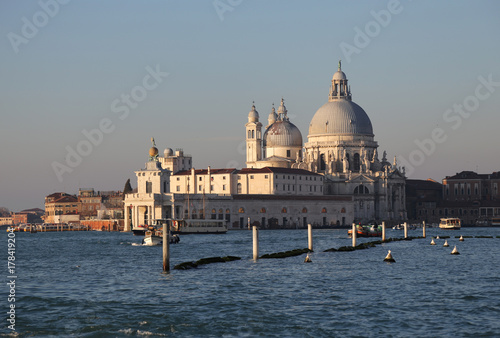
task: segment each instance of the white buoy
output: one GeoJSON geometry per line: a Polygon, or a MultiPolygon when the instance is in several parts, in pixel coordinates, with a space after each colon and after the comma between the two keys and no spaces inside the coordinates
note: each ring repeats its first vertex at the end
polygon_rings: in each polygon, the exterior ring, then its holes
{"type": "Polygon", "coordinates": [[[446,239],[445,242],[443,245],[443,247],[449,247],[449,245],[446,239]]]}
{"type": "Polygon", "coordinates": [[[437,235],[436,239],[440,239],[439,235],[438,237],[437,235]]]}
{"type": "Polygon", "coordinates": [[[304,262],[308,262],[306,263],[312,262],[311,257],[310,259],[309,254],[307,254],[304,262]]]}
{"type": "Polygon", "coordinates": [[[433,237],[430,244],[433,245],[437,244],[436,243],[435,244],[434,239],[433,237]]]}
{"type": "Polygon", "coordinates": [[[453,255],[459,255],[460,254],[457,249],[456,246],[455,246],[451,253],[453,255]]]}
{"type": "Polygon", "coordinates": [[[459,239],[459,241],[464,241],[464,239],[462,235],[461,235],[459,239]]]}
{"type": "Polygon", "coordinates": [[[392,257],[391,250],[388,250],[388,253],[384,260],[386,262],[395,262],[394,258],[392,257]]]}

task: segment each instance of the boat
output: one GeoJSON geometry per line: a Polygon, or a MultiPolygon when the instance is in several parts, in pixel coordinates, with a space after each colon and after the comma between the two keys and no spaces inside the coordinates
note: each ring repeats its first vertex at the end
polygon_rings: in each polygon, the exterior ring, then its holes
{"type": "Polygon", "coordinates": [[[138,226],[132,229],[133,234],[139,236],[144,236],[148,228],[146,225],[138,225],[138,226]]]}
{"type": "MultiPolygon", "coordinates": [[[[382,235],[382,228],[381,226],[373,225],[356,225],[356,236],[359,237],[381,237],[382,235]]],[[[348,234],[351,238],[352,236],[352,229],[348,229],[348,234]]]]}
{"type": "Polygon", "coordinates": [[[173,234],[225,234],[227,231],[226,220],[202,219],[174,219],[171,223],[171,230],[173,234]]]}
{"type": "Polygon", "coordinates": [[[461,220],[458,218],[442,218],[439,225],[439,228],[444,229],[460,229],[461,227],[461,220]]]}
{"type": "MultiPolygon", "coordinates": [[[[142,241],[142,244],[147,246],[151,246],[162,245],[163,243],[163,230],[151,226],[145,232],[145,236],[142,241]]],[[[175,234],[174,235],[170,235],[170,244],[174,244],[179,242],[180,240],[179,236],[175,234]]]]}
{"type": "Polygon", "coordinates": [[[394,226],[391,228],[394,230],[403,230],[404,228],[404,226],[400,224],[398,224],[394,226]]]}

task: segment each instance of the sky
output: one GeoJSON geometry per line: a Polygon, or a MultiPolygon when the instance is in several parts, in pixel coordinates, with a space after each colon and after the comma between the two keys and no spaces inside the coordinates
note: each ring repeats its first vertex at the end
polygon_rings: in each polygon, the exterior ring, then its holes
{"type": "Polygon", "coordinates": [[[128,178],[136,186],[134,171],[144,167],[153,136],[162,155],[164,148],[181,149],[193,156],[194,168],[245,167],[245,124],[253,101],[265,126],[273,102],[277,106],[283,96],[291,120],[301,131],[306,143],[309,124],[314,114],[328,99],[329,87],[340,58],[351,87],[353,101],[360,105],[370,117],[380,154],[385,150],[391,163],[395,155],[399,166],[404,166],[408,178],[440,180],[463,170],[489,173],[500,170],[498,125],[500,121],[500,38],[500,1],[271,1],[259,0],[159,1],[96,1],[40,0],[40,1],[0,1],[0,189],[0,206],[15,211],[30,208],[44,208],[44,197],[57,191],[77,194],[80,187],[98,190],[122,190],[128,178]]]}

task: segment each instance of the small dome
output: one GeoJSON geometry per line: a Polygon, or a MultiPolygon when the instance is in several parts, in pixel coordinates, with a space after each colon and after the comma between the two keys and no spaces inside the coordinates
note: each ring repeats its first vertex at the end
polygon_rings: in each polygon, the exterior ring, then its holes
{"type": "Polygon", "coordinates": [[[157,148],[153,146],[153,147],[150,148],[149,153],[150,156],[153,157],[158,155],[158,150],[157,148]]]}
{"type": "Polygon", "coordinates": [[[268,117],[268,121],[269,125],[273,124],[277,120],[278,116],[276,113],[274,106],[273,106],[271,111],[268,117]]]}
{"type": "Polygon", "coordinates": [[[334,74],[332,80],[347,80],[347,78],[344,72],[340,70],[339,70],[335,73],[334,74]]]}
{"type": "Polygon", "coordinates": [[[264,146],[267,147],[283,146],[288,147],[292,146],[302,147],[302,136],[299,129],[292,123],[288,121],[277,121],[270,126],[269,126],[264,135],[264,146]]]}
{"type": "Polygon", "coordinates": [[[248,121],[251,122],[258,122],[259,118],[259,115],[255,107],[255,105],[253,105],[251,110],[248,115],[248,121]]]}
{"type": "Polygon", "coordinates": [[[168,157],[173,155],[173,150],[170,148],[166,148],[164,151],[164,157],[168,157]]]}

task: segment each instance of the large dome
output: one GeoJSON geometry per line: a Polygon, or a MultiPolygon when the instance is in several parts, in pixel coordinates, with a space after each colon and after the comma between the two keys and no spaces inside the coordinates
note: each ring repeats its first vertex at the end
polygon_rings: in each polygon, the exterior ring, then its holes
{"type": "Polygon", "coordinates": [[[311,121],[309,129],[309,136],[330,134],[331,135],[362,134],[374,136],[371,122],[365,111],[357,104],[349,100],[340,99],[328,102],[318,109],[311,121]]]}
{"type": "Polygon", "coordinates": [[[281,146],[286,147],[295,146],[302,147],[302,136],[298,128],[292,123],[288,121],[277,121],[267,128],[263,138],[265,147],[270,147],[281,146]]]}

